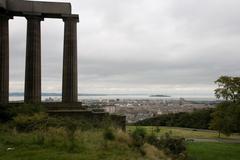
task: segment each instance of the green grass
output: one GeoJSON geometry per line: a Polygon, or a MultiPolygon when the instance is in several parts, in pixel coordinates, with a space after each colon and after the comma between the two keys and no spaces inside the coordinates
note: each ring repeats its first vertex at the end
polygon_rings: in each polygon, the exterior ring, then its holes
{"type": "Polygon", "coordinates": [[[74,142],[74,150],[69,150],[70,143],[66,134],[62,129],[57,130],[53,129],[53,130],[48,132],[43,141],[39,137],[38,133],[29,133],[7,132],[0,132],[0,160],[104,160],[130,160],[147,159],[137,150],[128,145],[128,141],[109,141],[106,143],[103,138],[103,130],[83,131],[85,132],[78,131],[76,132],[74,142]],[[7,148],[16,148],[13,150],[7,152],[7,148]]]}
{"type": "Polygon", "coordinates": [[[202,142],[196,142],[192,143],[189,143],[187,146],[189,157],[190,160],[239,160],[240,158],[240,144],[232,144],[220,143],[216,143],[210,142],[212,143],[202,142]]]}
{"type": "MultiPolygon", "coordinates": [[[[189,156],[189,160],[240,160],[240,144],[225,143],[215,142],[190,142],[188,143],[187,144],[187,151],[189,156]]],[[[215,131],[207,130],[195,130],[186,128],[168,127],[160,127],[160,131],[158,134],[156,131],[156,127],[148,126],[140,126],[146,129],[148,133],[154,133],[160,136],[167,132],[171,132],[172,136],[181,137],[192,139],[196,138],[203,139],[217,139],[219,134],[215,131]]],[[[221,137],[225,140],[235,140],[239,141],[240,139],[240,135],[238,134],[234,134],[229,137],[222,135],[221,137]]],[[[128,126],[127,128],[128,132],[132,132],[136,127],[137,126],[128,126]]]]}
{"type": "Polygon", "coordinates": [[[127,155],[133,159],[137,159],[141,157],[141,155],[140,154],[136,154],[132,151],[120,149],[112,148],[114,149],[109,149],[105,150],[101,149],[94,150],[93,148],[87,148],[83,150],[80,150],[76,153],[71,153],[60,150],[58,150],[55,148],[51,148],[47,147],[47,148],[36,146],[31,146],[27,147],[20,147],[15,149],[17,150],[8,152],[4,151],[0,152],[0,159],[3,160],[55,160],[96,160],[103,159],[110,160],[117,159],[115,160],[130,159],[126,157],[128,156],[127,155]]]}
{"type": "MultiPolygon", "coordinates": [[[[51,128],[47,133],[42,134],[38,132],[34,133],[20,133],[13,130],[7,132],[0,130],[0,160],[71,160],[137,160],[142,159],[147,160],[148,158],[143,156],[140,151],[131,147],[127,141],[126,136],[124,141],[115,140],[106,142],[103,138],[103,130],[78,131],[75,133],[74,146],[75,144],[74,150],[69,150],[70,145],[66,132],[62,129],[51,128]],[[16,148],[11,151],[7,151],[7,148],[16,148]],[[45,136],[42,141],[41,136],[45,136]]],[[[240,144],[221,143],[209,142],[187,142],[187,151],[189,155],[189,160],[240,160],[240,144]]],[[[171,131],[173,136],[182,136],[186,138],[217,138],[217,133],[213,131],[194,131],[191,129],[165,127],[160,127],[160,131],[159,135],[162,135],[166,132],[171,131]]],[[[155,132],[155,128],[151,127],[145,127],[148,133],[155,132]]],[[[235,135],[230,137],[224,137],[228,139],[240,139],[240,135],[235,135]]],[[[131,126],[127,127],[128,132],[132,132],[137,127],[131,126]]]]}
{"type": "MultiPolygon", "coordinates": [[[[167,132],[171,132],[172,134],[172,136],[188,138],[195,138],[210,139],[214,139],[218,138],[218,132],[210,130],[197,130],[185,128],[171,127],[160,127],[160,131],[158,134],[156,131],[156,127],[148,126],[139,126],[146,129],[148,133],[152,133],[152,132],[158,135],[162,135],[167,132]]],[[[221,138],[232,140],[230,139],[239,140],[240,140],[240,135],[238,134],[234,134],[228,137],[223,135],[221,135],[221,138]]],[[[137,126],[128,126],[127,128],[128,132],[132,132],[137,126]]]]}

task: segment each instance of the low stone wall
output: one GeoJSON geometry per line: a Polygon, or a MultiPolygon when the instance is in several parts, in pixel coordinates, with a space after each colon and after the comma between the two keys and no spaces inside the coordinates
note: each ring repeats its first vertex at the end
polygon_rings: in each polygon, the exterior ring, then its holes
{"type": "Polygon", "coordinates": [[[81,102],[70,103],[54,102],[44,102],[39,105],[42,105],[49,110],[84,110],[87,108],[83,106],[81,102]]]}
{"type": "MultiPolygon", "coordinates": [[[[81,102],[73,103],[52,102],[43,102],[45,103],[35,104],[36,105],[41,106],[46,109],[46,110],[50,116],[53,116],[61,118],[62,117],[68,117],[73,118],[80,121],[84,121],[86,123],[92,124],[96,127],[107,126],[112,126],[118,128],[119,128],[125,131],[126,129],[126,116],[118,115],[114,114],[110,114],[107,112],[105,112],[101,109],[96,109],[88,110],[86,106],[83,106],[81,102]]],[[[8,105],[17,106],[15,107],[25,104],[23,103],[9,103],[8,105]]]]}
{"type": "Polygon", "coordinates": [[[119,127],[124,131],[126,131],[126,116],[120,115],[110,115],[112,122],[116,124],[115,125],[119,127]]]}
{"type": "Polygon", "coordinates": [[[50,116],[61,117],[69,117],[73,118],[77,120],[86,122],[90,124],[94,124],[97,129],[97,127],[106,126],[112,126],[116,128],[119,128],[125,131],[126,129],[126,116],[116,115],[112,115],[106,112],[94,112],[90,110],[49,110],[48,112],[50,116]]]}

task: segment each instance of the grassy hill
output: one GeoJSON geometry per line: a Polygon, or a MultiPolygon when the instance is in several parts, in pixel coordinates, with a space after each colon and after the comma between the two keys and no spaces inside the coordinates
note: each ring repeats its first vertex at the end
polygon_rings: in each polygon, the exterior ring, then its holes
{"type": "Polygon", "coordinates": [[[187,146],[188,153],[189,157],[189,160],[239,160],[240,158],[240,144],[225,143],[207,142],[195,142],[193,143],[189,143],[187,146]]]}
{"type": "Polygon", "coordinates": [[[208,140],[216,140],[218,134],[214,131],[182,128],[158,127],[147,126],[143,127],[139,126],[127,126],[127,133],[120,130],[112,129],[110,123],[96,129],[95,125],[84,121],[71,119],[70,117],[61,118],[51,117],[43,111],[34,106],[23,106],[20,108],[13,108],[1,111],[0,122],[0,160],[88,160],[161,160],[168,159],[183,160],[187,158],[187,153],[189,156],[189,160],[209,160],[213,157],[217,157],[221,160],[239,160],[239,151],[240,145],[230,143],[230,141],[240,141],[240,136],[236,134],[229,137],[223,137],[225,141],[221,141],[221,143],[209,143],[208,140]],[[187,141],[187,152],[184,139],[181,138],[193,139],[193,141],[187,141]],[[196,139],[203,139],[203,142],[195,142],[196,139]],[[227,157],[222,156],[222,154],[230,155],[231,159],[227,157]]]}
{"type": "Polygon", "coordinates": [[[74,134],[74,138],[62,128],[51,128],[46,132],[42,132],[20,133],[16,131],[11,131],[11,132],[0,130],[0,160],[135,160],[144,159],[148,160],[161,159],[167,159],[167,156],[163,152],[148,144],[145,144],[139,149],[133,146],[131,137],[127,134],[118,129],[114,131],[115,138],[112,140],[104,140],[104,130],[97,130],[85,131],[77,130],[74,134]]]}
{"type": "MultiPolygon", "coordinates": [[[[114,131],[115,139],[110,141],[104,139],[104,130],[99,129],[86,131],[77,130],[72,140],[71,137],[63,128],[51,128],[46,132],[40,132],[20,133],[15,130],[8,131],[4,126],[0,126],[0,160],[48,160],[46,159],[53,160],[140,160],[167,159],[167,156],[161,151],[150,145],[146,144],[140,149],[134,148],[132,144],[133,142],[130,135],[119,130],[114,131]]],[[[240,159],[240,144],[212,142],[191,142],[187,142],[188,160],[209,160],[213,159],[218,160],[236,160],[240,159]]],[[[214,131],[200,130],[195,130],[183,128],[160,127],[160,132],[156,132],[156,127],[144,127],[150,135],[153,131],[160,136],[167,132],[171,132],[173,136],[183,136],[186,138],[193,138],[216,139],[217,135],[214,131]]],[[[234,135],[230,137],[224,137],[225,140],[240,140],[240,135],[234,135]]],[[[132,133],[136,127],[134,126],[128,126],[127,132],[132,133]]]]}
{"type": "MultiPolygon", "coordinates": [[[[222,138],[218,139],[218,132],[211,130],[200,130],[188,128],[171,127],[167,127],[145,126],[139,126],[146,129],[149,134],[153,133],[159,135],[157,136],[162,136],[164,133],[169,132],[175,137],[183,137],[187,139],[191,139],[194,141],[189,141],[187,142],[187,146],[188,160],[239,160],[240,158],[240,134],[234,134],[228,137],[223,135],[222,134],[222,138]]],[[[127,128],[128,132],[132,132],[135,128],[140,127],[138,126],[128,126],[127,128]]]]}
{"type": "MultiPolygon", "coordinates": [[[[183,137],[187,139],[217,139],[218,137],[218,132],[213,130],[209,130],[197,129],[190,128],[172,127],[168,127],[160,126],[162,127],[150,126],[140,126],[141,128],[145,128],[146,130],[149,134],[153,133],[160,136],[167,132],[172,134],[172,136],[179,137],[183,137]],[[160,131],[158,132],[157,133],[157,128],[160,131]]],[[[233,134],[230,136],[221,135],[222,140],[223,139],[230,140],[236,140],[240,141],[240,134],[233,134]]],[[[128,132],[132,132],[135,128],[140,127],[138,126],[128,126],[127,128],[128,132]]]]}

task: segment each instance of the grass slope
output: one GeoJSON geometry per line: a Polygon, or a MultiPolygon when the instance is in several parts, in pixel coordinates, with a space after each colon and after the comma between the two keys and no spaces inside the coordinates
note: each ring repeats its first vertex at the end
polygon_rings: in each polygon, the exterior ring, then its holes
{"type": "MultiPolygon", "coordinates": [[[[223,143],[217,142],[190,142],[188,143],[187,144],[187,151],[189,156],[189,160],[240,160],[240,144],[223,143]]],[[[160,127],[160,131],[158,134],[156,131],[156,127],[146,126],[142,127],[144,128],[149,132],[147,133],[152,133],[152,132],[160,136],[167,132],[171,132],[173,136],[180,137],[182,137],[192,139],[196,138],[211,139],[217,139],[218,137],[218,133],[214,131],[208,130],[198,130],[185,128],[169,127],[160,127]]],[[[238,141],[240,140],[240,136],[239,134],[235,134],[229,137],[222,135],[223,140],[234,140],[238,141]]],[[[127,126],[128,132],[132,132],[137,126],[127,126]]]]}
{"type": "Polygon", "coordinates": [[[109,141],[106,143],[103,138],[103,131],[87,131],[83,132],[79,131],[76,134],[74,142],[74,150],[69,151],[70,145],[66,135],[62,130],[52,130],[46,137],[43,142],[38,133],[0,133],[0,160],[102,160],[100,159],[109,160],[126,160],[131,159],[136,160],[143,157],[139,151],[134,150],[127,145],[129,144],[116,141],[109,141]],[[7,152],[7,148],[13,148],[15,149],[7,152]]]}
{"type": "Polygon", "coordinates": [[[218,143],[196,142],[194,143],[189,143],[187,146],[189,157],[190,160],[239,160],[240,158],[240,144],[234,144],[218,143]]]}
{"type": "Polygon", "coordinates": [[[132,137],[120,130],[112,130],[115,138],[111,140],[106,140],[103,135],[107,134],[103,129],[96,129],[85,131],[77,130],[72,138],[69,134],[65,128],[50,128],[46,131],[42,132],[38,131],[27,133],[21,133],[14,130],[4,130],[4,131],[0,129],[0,160],[154,160],[159,158],[163,160],[170,158],[163,153],[163,152],[148,144],[144,144],[141,149],[134,146],[132,137]]]}
{"type": "MultiPolygon", "coordinates": [[[[145,156],[145,157],[137,150],[129,146],[130,141],[126,135],[121,135],[115,140],[106,142],[103,138],[103,130],[83,131],[78,130],[75,134],[74,144],[74,150],[69,151],[71,145],[66,134],[63,129],[50,129],[42,140],[42,136],[39,132],[35,133],[20,133],[12,131],[13,132],[4,132],[0,130],[0,160],[72,160],[137,160],[141,159],[148,160],[149,158],[145,156]],[[7,151],[7,148],[14,148],[14,150],[7,151]]],[[[221,143],[193,142],[189,142],[187,145],[187,149],[189,156],[189,160],[240,160],[240,144],[221,143]]],[[[156,134],[162,135],[166,132],[171,131],[173,136],[183,136],[186,138],[217,138],[217,133],[213,131],[196,131],[191,129],[164,127],[160,127],[160,132],[156,134]]],[[[155,129],[151,127],[145,127],[149,133],[155,132],[155,129]]],[[[229,139],[240,139],[240,135],[234,135],[229,139]]],[[[127,128],[129,132],[133,131],[136,127],[130,126],[127,128]]]]}
{"type": "MultiPolygon", "coordinates": [[[[186,128],[170,127],[159,127],[161,132],[157,133],[156,130],[157,127],[153,126],[128,126],[127,128],[128,132],[132,132],[136,127],[140,127],[144,128],[149,132],[147,133],[152,133],[152,132],[156,134],[161,136],[162,135],[167,132],[173,133],[171,134],[174,136],[188,138],[199,138],[210,139],[214,139],[218,138],[218,132],[210,130],[198,130],[186,128]]],[[[221,135],[222,138],[232,140],[240,140],[240,135],[238,134],[234,134],[228,137],[223,135],[221,135]]]]}

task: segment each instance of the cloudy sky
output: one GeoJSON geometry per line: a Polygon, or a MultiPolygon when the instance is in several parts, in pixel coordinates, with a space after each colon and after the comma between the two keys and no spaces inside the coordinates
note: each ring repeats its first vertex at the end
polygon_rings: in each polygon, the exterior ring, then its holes
{"type": "MultiPolygon", "coordinates": [[[[73,13],[80,14],[80,22],[78,25],[78,71],[79,93],[152,93],[176,95],[190,95],[211,96],[215,87],[214,81],[221,75],[239,76],[240,72],[240,67],[239,63],[240,57],[240,0],[234,0],[134,0],[67,0],[72,3],[73,13]]],[[[61,92],[63,45],[63,24],[62,20],[46,19],[42,22],[42,92],[61,92]]],[[[23,91],[24,85],[24,77],[26,38],[26,20],[23,18],[15,17],[10,23],[10,92],[16,92],[23,91]]]]}

